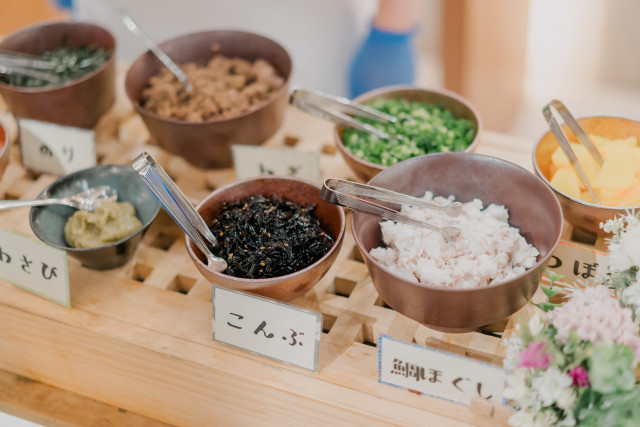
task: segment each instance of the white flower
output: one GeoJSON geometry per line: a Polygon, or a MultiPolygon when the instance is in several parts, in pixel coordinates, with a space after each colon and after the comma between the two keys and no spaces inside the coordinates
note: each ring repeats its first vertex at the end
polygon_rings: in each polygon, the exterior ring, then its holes
{"type": "Polygon", "coordinates": [[[640,322],[640,282],[636,282],[631,285],[625,289],[622,293],[622,301],[626,306],[631,308],[633,312],[636,323],[640,322]]]}
{"type": "Polygon", "coordinates": [[[559,408],[564,410],[567,412],[572,409],[576,401],[577,397],[575,390],[570,387],[564,389],[562,393],[558,399],[556,403],[559,408]]]}
{"type": "Polygon", "coordinates": [[[526,381],[527,374],[526,369],[517,369],[511,374],[506,377],[506,386],[503,392],[503,398],[510,400],[514,400],[518,402],[523,406],[521,401],[529,391],[526,381]]]}
{"type": "Polygon", "coordinates": [[[528,324],[531,334],[535,336],[539,334],[542,330],[544,326],[544,322],[541,316],[537,314],[532,317],[531,318],[528,324]]]}
{"type": "Polygon", "coordinates": [[[528,426],[533,426],[534,418],[535,414],[529,412],[525,410],[520,410],[510,417],[508,421],[508,425],[514,427],[523,426],[521,427],[528,426]]]}
{"type": "Polygon", "coordinates": [[[576,421],[573,412],[568,411],[570,412],[567,412],[565,418],[557,423],[556,427],[572,427],[576,425],[576,421]]]}
{"type": "Polygon", "coordinates": [[[505,357],[503,361],[503,365],[504,369],[508,372],[513,372],[516,368],[519,360],[519,356],[523,348],[523,343],[521,339],[517,334],[513,334],[508,338],[502,341],[502,345],[506,347],[506,353],[505,357]]]}
{"type": "Polygon", "coordinates": [[[637,243],[640,241],[640,224],[628,225],[621,233],[619,239],[610,243],[609,248],[610,257],[609,262],[609,269],[615,273],[625,271],[634,266],[640,266],[640,244],[637,243]]]}
{"type": "Polygon", "coordinates": [[[617,235],[623,227],[624,221],[622,217],[618,217],[608,220],[604,223],[600,223],[600,228],[604,230],[607,233],[612,233],[617,235]]]}
{"type": "Polygon", "coordinates": [[[544,406],[550,406],[560,398],[565,389],[571,386],[572,380],[569,376],[563,373],[556,366],[551,366],[539,376],[532,379],[531,388],[537,391],[537,395],[544,406]]]}
{"type": "Polygon", "coordinates": [[[557,416],[553,410],[549,409],[550,410],[545,410],[538,412],[535,416],[533,425],[538,427],[547,427],[554,426],[558,420],[557,416]]]}

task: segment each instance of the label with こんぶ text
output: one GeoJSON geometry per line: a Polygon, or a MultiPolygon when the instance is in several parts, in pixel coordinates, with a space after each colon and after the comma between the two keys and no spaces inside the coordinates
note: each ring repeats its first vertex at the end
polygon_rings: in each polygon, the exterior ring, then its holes
{"type": "Polygon", "coordinates": [[[322,331],[322,314],[256,295],[228,289],[212,285],[213,323],[213,339],[265,356],[310,370],[317,371],[320,339],[322,331]]]}

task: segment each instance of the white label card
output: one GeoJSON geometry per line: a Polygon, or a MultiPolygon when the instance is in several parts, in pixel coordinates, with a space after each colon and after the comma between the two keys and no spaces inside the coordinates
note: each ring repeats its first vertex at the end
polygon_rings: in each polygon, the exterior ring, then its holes
{"type": "Polygon", "coordinates": [[[565,276],[558,283],[584,283],[587,279],[602,278],[606,277],[608,272],[608,257],[607,253],[565,241],[560,241],[549,262],[547,268],[557,274],[565,276]]]}
{"type": "Polygon", "coordinates": [[[95,135],[92,130],[55,124],[31,119],[18,119],[19,131],[19,141],[23,166],[34,171],[58,175],[63,175],[96,165],[95,142],[95,135]]]}
{"type": "Polygon", "coordinates": [[[266,147],[243,145],[236,144],[232,146],[234,165],[238,179],[244,179],[258,176],[269,175],[291,176],[308,180],[317,183],[321,182],[321,173],[318,153],[301,151],[290,149],[270,148],[266,147]]]}
{"type": "Polygon", "coordinates": [[[24,236],[0,229],[0,278],[28,291],[64,306],[70,307],[70,298],[67,259],[67,253],[24,236]]]}
{"type": "Polygon", "coordinates": [[[213,339],[228,344],[293,365],[317,372],[320,340],[322,329],[322,314],[249,293],[222,288],[212,284],[213,318],[213,339]]]}
{"type": "Polygon", "coordinates": [[[379,341],[379,382],[407,389],[462,404],[469,405],[473,397],[480,397],[493,402],[503,403],[502,395],[505,384],[506,375],[504,370],[492,365],[455,354],[396,340],[381,333],[379,341]]]}

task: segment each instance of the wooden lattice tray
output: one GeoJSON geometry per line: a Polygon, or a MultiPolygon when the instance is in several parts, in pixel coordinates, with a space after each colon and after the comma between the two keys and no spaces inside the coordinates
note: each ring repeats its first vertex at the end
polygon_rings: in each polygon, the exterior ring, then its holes
{"type": "MultiPolygon", "coordinates": [[[[181,425],[246,425],[256,423],[278,425],[398,424],[403,425],[500,424],[492,408],[479,404],[466,407],[381,384],[377,380],[377,337],[380,332],[398,339],[439,348],[500,366],[505,350],[500,341],[512,332],[517,316],[529,316],[532,307],[526,307],[512,317],[473,333],[449,334],[428,329],[387,307],[375,291],[349,229],[337,261],[327,274],[313,289],[292,303],[324,314],[318,373],[309,372],[211,341],[211,285],[197,272],[186,251],[182,232],[162,211],[147,232],[133,259],[121,268],[102,272],[88,270],[69,257],[72,309],[64,308],[0,281],[0,369],[53,386],[166,423],[181,425]]],[[[216,188],[234,180],[234,170],[200,170],[148,143],[148,134],[121,95],[115,108],[96,127],[98,160],[102,163],[128,164],[141,150],[150,152],[194,203],[216,188]]],[[[323,176],[354,179],[331,141],[331,126],[291,109],[281,130],[265,145],[320,152],[323,176]]],[[[19,164],[15,145],[12,161],[0,185],[0,197],[32,199],[57,177],[28,173],[19,164]]],[[[487,132],[478,151],[505,158],[530,169],[530,143],[487,132]]],[[[32,237],[27,210],[13,210],[0,214],[0,226],[32,237]]]]}

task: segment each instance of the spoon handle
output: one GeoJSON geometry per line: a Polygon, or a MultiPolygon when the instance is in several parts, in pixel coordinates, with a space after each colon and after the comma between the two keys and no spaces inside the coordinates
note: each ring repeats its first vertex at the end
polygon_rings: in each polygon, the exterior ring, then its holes
{"type": "Polygon", "coordinates": [[[168,68],[185,87],[185,91],[191,91],[193,88],[186,75],[174,61],[149,37],[146,35],[124,10],[121,10],[121,16],[122,20],[126,27],[143,42],[148,49],[168,68]]]}
{"type": "Polygon", "coordinates": [[[14,208],[27,207],[39,206],[60,204],[69,205],[66,201],[59,199],[44,199],[40,200],[6,200],[0,201],[0,210],[6,210],[14,208]]]}

